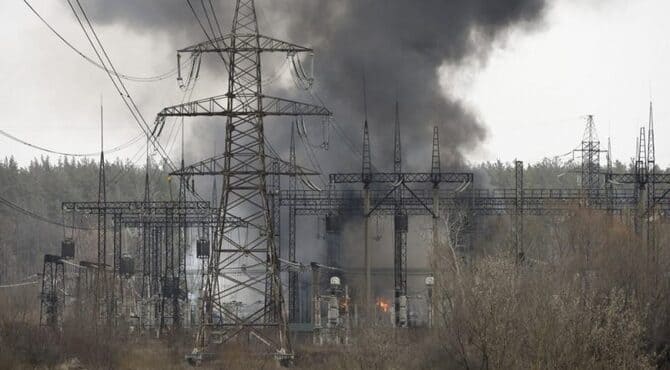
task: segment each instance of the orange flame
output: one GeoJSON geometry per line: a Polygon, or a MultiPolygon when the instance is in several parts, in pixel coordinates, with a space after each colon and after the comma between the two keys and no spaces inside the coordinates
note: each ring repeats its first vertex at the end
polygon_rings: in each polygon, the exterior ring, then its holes
{"type": "Polygon", "coordinates": [[[377,299],[377,306],[385,313],[389,311],[390,307],[390,303],[384,300],[384,299],[380,297],[378,298],[377,299]]]}

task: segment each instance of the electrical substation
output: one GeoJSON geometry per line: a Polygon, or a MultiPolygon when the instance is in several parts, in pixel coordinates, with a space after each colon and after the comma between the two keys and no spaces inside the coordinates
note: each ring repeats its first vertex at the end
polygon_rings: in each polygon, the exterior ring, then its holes
{"type": "Polygon", "coordinates": [[[519,264],[530,263],[525,248],[524,217],[563,218],[584,208],[628,221],[648,250],[655,251],[657,231],[670,213],[670,175],[656,171],[653,111],[649,106],[649,121],[637,137],[634,170],[629,173],[614,173],[610,148],[600,144],[593,115],[586,117],[580,148],[579,184],[569,188],[531,188],[524,186],[524,163],[516,159],[514,188],[482,187],[483,181],[471,170],[446,169],[440,159],[440,133],[437,125],[424,140],[431,159],[423,171],[409,171],[403,157],[403,130],[411,124],[411,107],[403,109],[401,98],[395,105],[392,159],[372,159],[372,148],[377,142],[366,118],[360,125],[360,166],[326,174],[298,163],[295,139],[304,133],[304,125],[328,125],[333,114],[327,107],[263,94],[263,54],[284,54],[305,86],[313,83],[301,64],[299,56],[319,51],[264,35],[259,30],[255,0],[236,0],[234,19],[229,35],[212,33],[205,41],[177,50],[178,82],[188,86],[203,57],[222,63],[227,73],[227,86],[220,95],[167,107],[160,111],[153,122],[145,122],[147,146],[157,146],[168,118],[210,117],[226,129],[223,152],[195,163],[164,161],[179,192],[172,201],[153,200],[148,150],[143,199],[108,202],[104,152],[100,154],[98,199],[62,203],[63,218],[67,226],[60,255],[45,254],[41,277],[40,325],[61,332],[64,316],[73,315],[94,324],[107,335],[118,333],[156,338],[178,335],[193,339],[193,351],[186,356],[190,363],[201,363],[231,342],[242,343],[259,353],[270,354],[282,364],[292,363],[297,342],[321,346],[352,346],[352,331],[362,327],[377,327],[401,331],[434,326],[433,288],[435,281],[428,253],[449,243],[458,259],[468,263],[481,233],[482,224],[493,218],[507,220],[512,248],[510,255],[519,264]],[[291,136],[287,160],[267,145],[264,121],[269,117],[289,117],[281,129],[291,136]],[[95,218],[95,244],[76,238],[82,218],[95,218]],[[213,184],[213,195],[203,198],[197,186],[202,183],[213,184]],[[312,179],[318,175],[327,175],[328,186],[320,189],[312,179]],[[81,250],[95,250],[95,260],[80,260],[81,250]],[[310,233],[298,232],[303,221],[318,228],[310,233]],[[392,172],[378,171],[392,165],[392,172]],[[417,262],[407,256],[417,253],[417,262]],[[181,69],[192,64],[190,73],[181,69]]]}

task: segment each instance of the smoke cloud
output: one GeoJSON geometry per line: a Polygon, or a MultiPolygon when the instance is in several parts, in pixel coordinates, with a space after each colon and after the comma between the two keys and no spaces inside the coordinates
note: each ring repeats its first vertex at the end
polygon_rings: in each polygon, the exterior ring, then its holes
{"type": "Polygon", "coordinates": [[[392,164],[394,109],[394,101],[399,101],[404,156],[410,167],[429,168],[430,142],[433,125],[440,126],[443,163],[455,164],[462,161],[462,151],[478,144],[485,136],[485,131],[476,114],[459,102],[445,95],[439,83],[438,69],[444,64],[457,65],[471,61],[484,62],[493,45],[504,39],[509,30],[515,27],[531,27],[541,21],[546,4],[546,0],[501,0],[497,1],[477,0],[353,0],[331,1],[295,0],[286,2],[278,2],[273,11],[280,12],[289,20],[288,37],[293,40],[313,45],[318,52],[315,74],[318,80],[318,89],[327,103],[332,106],[342,125],[359,140],[363,113],[362,94],[362,77],[365,72],[367,83],[369,115],[376,155],[373,159],[378,167],[387,168],[392,164]]]}
{"type": "MultiPolygon", "coordinates": [[[[518,28],[531,29],[542,22],[547,0],[256,0],[262,34],[315,48],[314,63],[315,91],[335,114],[335,121],[341,131],[330,130],[330,150],[313,153],[302,148],[298,150],[300,164],[314,168],[305,156],[316,156],[325,172],[360,172],[361,158],[352,147],[361,148],[364,111],[363,96],[363,79],[365,75],[373,162],[377,170],[389,170],[393,163],[394,104],[399,103],[405,169],[429,171],[432,127],[439,125],[443,169],[460,166],[464,160],[464,152],[477,146],[486,136],[484,125],[470,108],[447,94],[440,83],[440,68],[448,64],[454,72],[470,63],[483,64],[496,44],[504,42],[509,31],[518,28]]],[[[95,21],[105,24],[121,24],[137,31],[163,33],[176,49],[204,40],[202,31],[185,0],[142,1],[130,0],[87,0],[88,5],[95,21]]],[[[211,146],[213,136],[219,138],[218,146],[221,151],[224,127],[220,119],[201,119],[186,145],[195,161],[213,154],[211,146]]],[[[350,259],[342,262],[347,266],[360,268],[361,236],[360,223],[348,223],[339,246],[350,259]]],[[[383,220],[378,220],[375,232],[380,238],[372,244],[375,267],[393,266],[391,233],[383,231],[383,220]]],[[[270,140],[286,159],[290,130],[286,122],[266,121],[265,131],[270,140]]],[[[424,267],[429,252],[420,230],[409,234],[409,267],[424,267]]],[[[300,91],[289,81],[279,79],[279,83],[266,87],[265,93],[319,103],[307,93],[300,91]]],[[[324,260],[324,242],[311,239],[308,243],[299,242],[297,252],[303,262],[324,260]]],[[[225,88],[221,66],[213,67],[216,57],[211,64],[206,64],[201,72],[201,84],[219,87],[218,94],[225,88]]],[[[225,33],[230,29],[234,1],[228,0],[214,3],[225,33]]],[[[298,222],[299,239],[325,232],[314,217],[298,222]]],[[[191,0],[206,29],[209,25],[203,11],[210,1],[191,0]]],[[[282,62],[281,58],[264,62],[265,79],[271,76],[282,62]]],[[[375,279],[377,294],[390,293],[380,287],[391,287],[390,276],[375,279]]],[[[320,139],[318,125],[308,133],[315,145],[320,139]]],[[[412,278],[410,289],[419,289],[423,284],[422,279],[412,278]]],[[[283,244],[287,241],[287,234],[282,233],[283,244]]]]}
{"type": "MultiPolygon", "coordinates": [[[[417,170],[429,168],[432,127],[437,124],[440,128],[442,161],[450,166],[462,163],[464,151],[476,147],[486,136],[483,124],[471,109],[445,94],[439,82],[439,68],[444,65],[462,66],[468,63],[484,63],[495,43],[504,42],[509,31],[518,28],[531,29],[542,21],[548,0],[337,0],[289,0],[279,1],[257,0],[261,33],[314,47],[316,54],[314,72],[316,79],[315,91],[335,113],[337,123],[356,146],[360,149],[363,115],[363,75],[367,81],[368,113],[373,145],[373,164],[380,169],[387,169],[392,165],[394,105],[398,100],[403,134],[403,158],[407,167],[417,170]]],[[[108,1],[97,0],[86,2],[93,19],[101,24],[120,24],[140,32],[156,32],[174,36],[175,48],[202,40],[203,34],[185,0],[143,1],[128,0],[108,1]]],[[[357,170],[361,159],[332,130],[330,151],[319,156],[326,170],[357,170]]],[[[232,1],[213,1],[225,33],[229,31],[234,5],[232,1]]],[[[268,128],[283,152],[288,142],[287,126],[283,125],[281,130],[274,127],[268,128]]],[[[209,7],[209,1],[191,0],[192,4],[207,28],[203,7],[209,7]]],[[[271,88],[296,97],[295,89],[280,86],[271,88]]],[[[267,74],[273,63],[268,63],[265,70],[267,74]]],[[[201,80],[209,77],[204,71],[201,80]]]]}

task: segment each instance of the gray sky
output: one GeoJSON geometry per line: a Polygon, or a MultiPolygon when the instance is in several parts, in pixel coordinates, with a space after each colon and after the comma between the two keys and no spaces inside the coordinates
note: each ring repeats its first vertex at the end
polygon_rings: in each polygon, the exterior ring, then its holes
{"type": "MultiPolygon", "coordinates": [[[[440,74],[444,93],[463,102],[483,123],[488,131],[485,141],[475,149],[466,151],[468,161],[521,159],[530,162],[568,152],[579,144],[586,114],[595,114],[601,141],[612,135],[615,158],[627,161],[634,153],[634,139],[641,123],[646,123],[650,95],[655,103],[657,162],[663,166],[670,165],[670,149],[661,146],[669,131],[664,123],[670,113],[665,103],[670,97],[670,89],[665,82],[670,76],[665,66],[670,65],[669,27],[664,18],[670,7],[665,0],[597,1],[558,0],[551,6],[542,25],[531,31],[518,29],[497,45],[487,61],[477,60],[458,66],[443,65],[440,74]]],[[[62,45],[20,0],[0,2],[0,27],[5,35],[0,41],[3,53],[0,63],[4,85],[0,103],[5,113],[0,121],[0,128],[30,142],[64,152],[91,152],[99,149],[98,107],[101,93],[105,99],[106,147],[113,147],[137,135],[139,131],[114,91],[106,75],[62,45]]],[[[190,34],[142,33],[118,23],[96,27],[119,71],[136,75],[151,75],[171,69],[175,65],[174,46],[191,44],[190,34]]],[[[130,90],[148,121],[163,107],[178,103],[183,96],[172,78],[162,82],[150,84],[128,83],[130,90]]],[[[90,50],[65,1],[33,0],[32,4],[67,38],[88,54],[90,50]]],[[[4,155],[13,155],[23,164],[42,153],[0,137],[4,155]]],[[[220,79],[203,80],[193,98],[221,94],[224,85],[220,79]]],[[[117,154],[123,157],[131,158],[142,148],[139,144],[117,154]]],[[[193,135],[204,122],[187,126],[193,135]]],[[[358,142],[360,133],[354,131],[350,136],[358,142]]],[[[265,34],[279,34],[265,27],[265,34]]]]}
{"type": "Polygon", "coordinates": [[[613,154],[615,158],[626,161],[635,154],[635,138],[639,133],[639,126],[647,122],[650,95],[654,102],[657,163],[663,166],[670,165],[670,149],[662,144],[670,132],[666,123],[670,112],[667,105],[670,93],[668,64],[670,60],[670,29],[665,16],[670,8],[670,2],[659,0],[638,0],[634,1],[603,1],[595,4],[581,1],[558,1],[548,15],[546,27],[532,34],[515,34],[504,47],[498,49],[483,70],[475,69],[458,74],[445,68],[444,85],[449,91],[475,108],[489,130],[489,139],[468,157],[475,160],[502,158],[506,160],[516,157],[532,161],[566,152],[578,145],[583,130],[585,114],[595,114],[600,139],[605,144],[608,136],[612,136],[613,154]]]}

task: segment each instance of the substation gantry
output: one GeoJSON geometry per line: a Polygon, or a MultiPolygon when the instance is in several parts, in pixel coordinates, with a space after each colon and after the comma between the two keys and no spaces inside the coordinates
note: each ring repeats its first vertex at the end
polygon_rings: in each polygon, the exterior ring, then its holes
{"type": "MultiPolygon", "coordinates": [[[[407,254],[406,236],[409,215],[433,216],[433,248],[439,244],[438,221],[445,214],[460,214],[463,218],[463,235],[470,236],[470,241],[460,240],[456,243],[466,250],[476,229],[476,220],[480,217],[510,215],[512,220],[514,254],[520,263],[524,257],[524,216],[563,216],[587,207],[620,216],[630,209],[641,215],[648,215],[652,204],[657,208],[656,214],[666,216],[670,208],[670,175],[651,174],[650,160],[645,160],[644,169],[637,169],[633,174],[612,174],[609,156],[607,173],[600,170],[600,144],[597,139],[593,117],[588,116],[586,133],[582,143],[583,161],[581,168],[581,188],[525,188],[524,183],[524,165],[522,161],[515,161],[515,187],[507,189],[479,189],[475,187],[473,174],[465,172],[442,172],[440,168],[438,128],[434,127],[431,171],[422,173],[403,172],[400,158],[399,125],[396,124],[394,163],[394,173],[372,172],[369,131],[366,121],[363,130],[362,169],[360,173],[330,174],[330,187],[325,190],[288,189],[280,192],[280,205],[289,208],[289,215],[326,217],[326,234],[338,234],[346,217],[364,218],[364,242],[365,299],[366,313],[370,318],[372,306],[371,279],[372,273],[369,248],[369,218],[374,215],[394,216],[394,323],[401,327],[407,322],[402,307],[405,303],[407,267],[405,258],[407,254]],[[644,192],[635,188],[651,188],[652,196],[644,196],[644,192]],[[634,188],[617,186],[626,183],[637,184],[634,188]],[[432,188],[427,188],[421,184],[433,184],[432,188]],[[353,183],[363,188],[350,188],[353,183]]],[[[337,238],[327,237],[327,264],[342,268],[337,238]]],[[[296,240],[295,221],[289,221],[289,250],[294,252],[296,240]]],[[[305,302],[298,297],[300,290],[289,285],[289,302],[305,302]]],[[[291,305],[293,317],[306,317],[297,313],[310,309],[304,304],[300,307],[291,305]]],[[[654,234],[652,226],[647,226],[647,240],[651,239],[654,234]]],[[[656,225],[654,217],[646,216],[644,220],[656,225]]]]}

